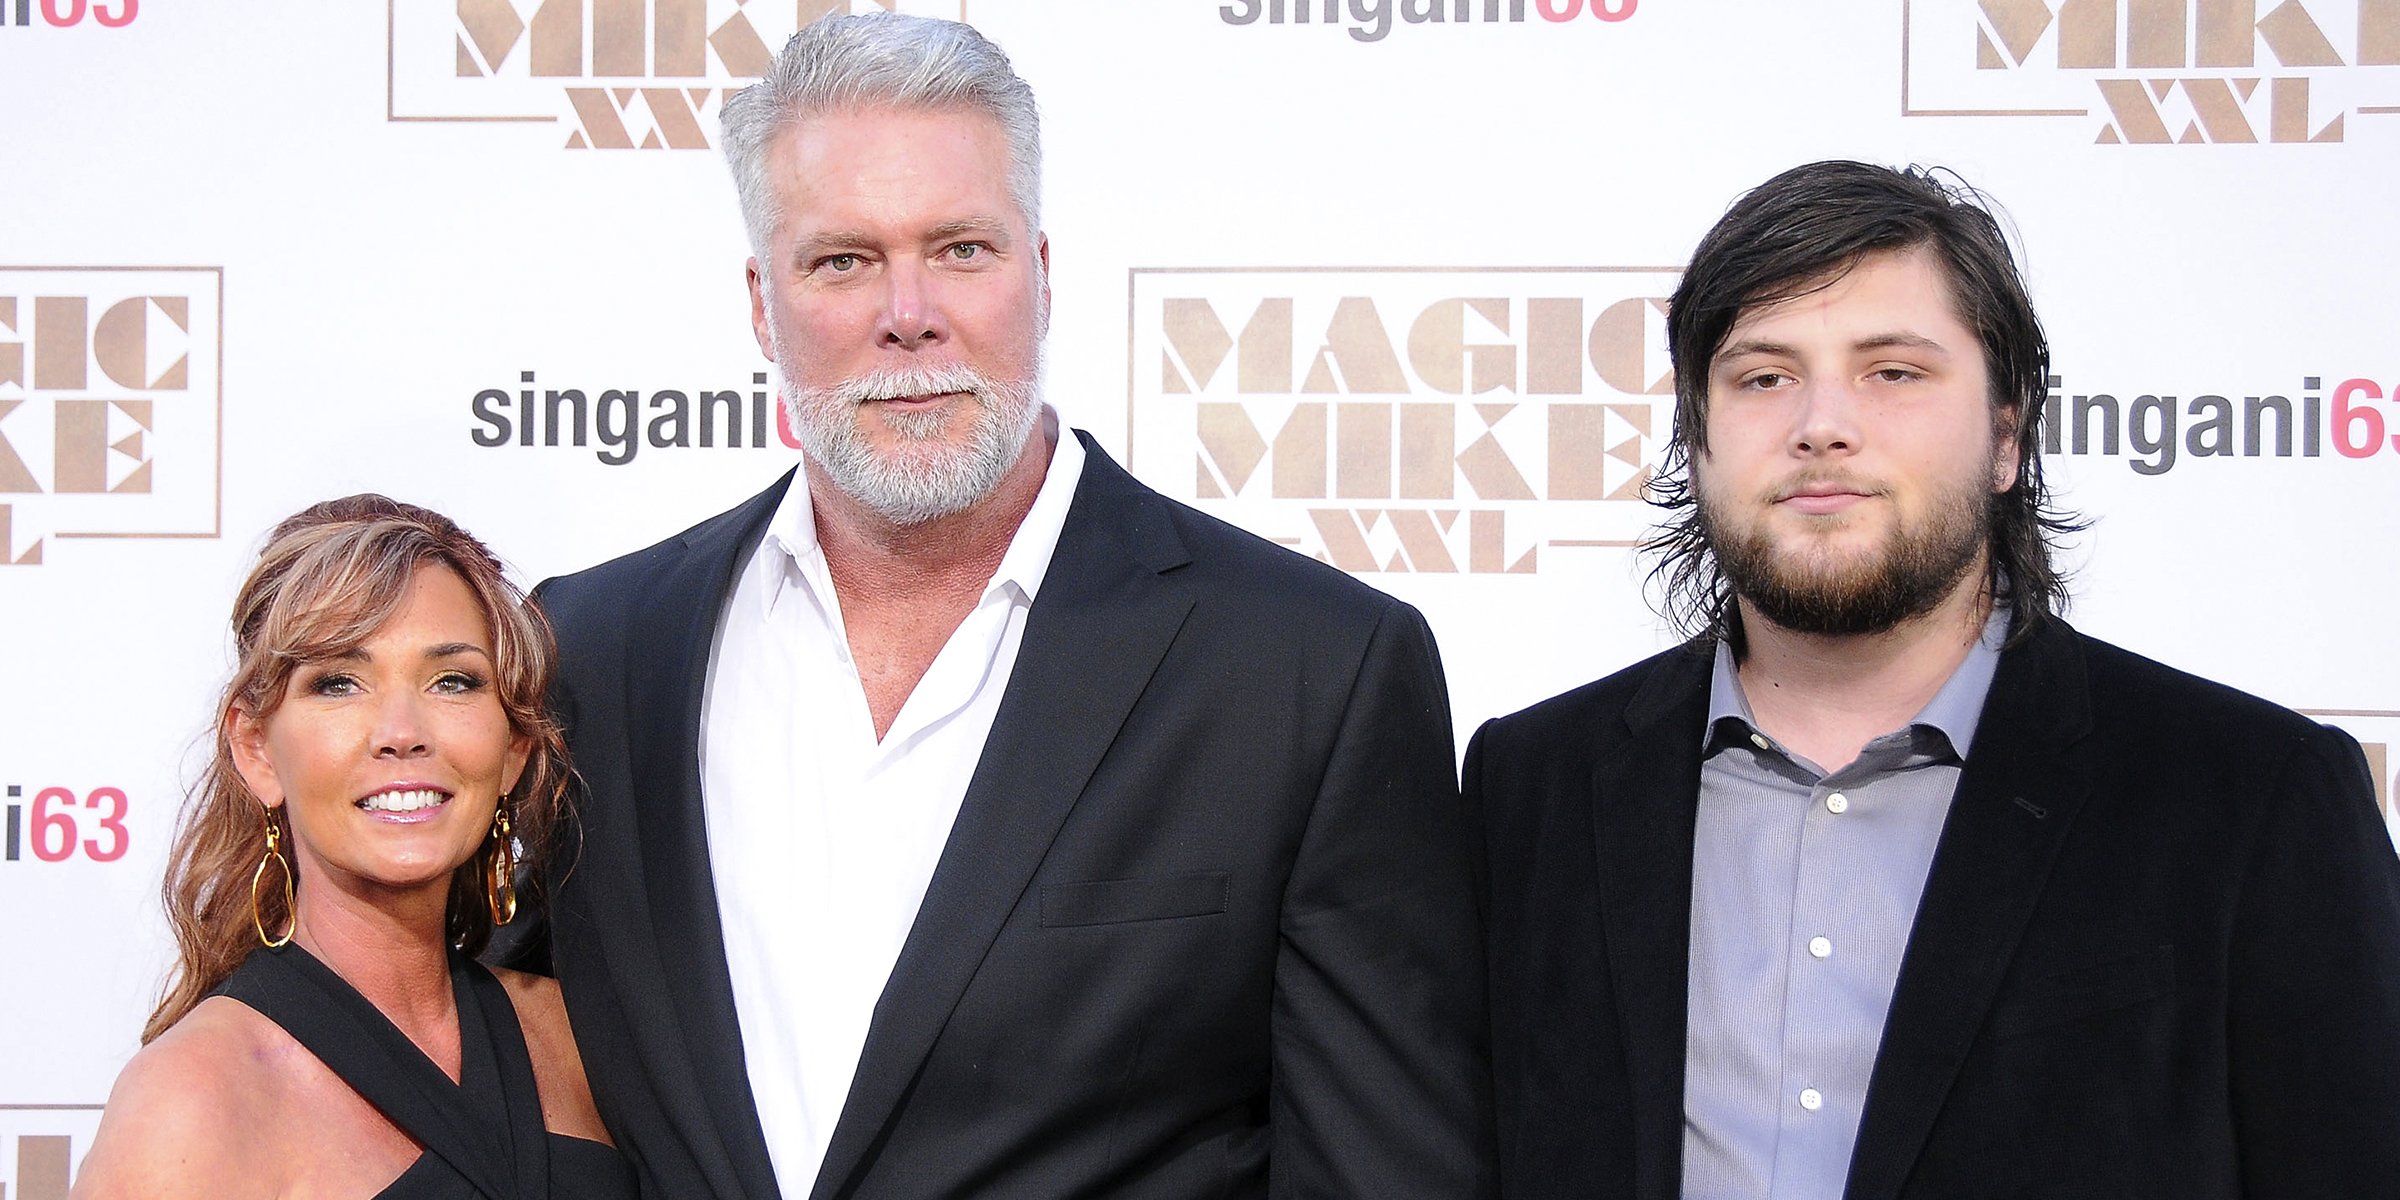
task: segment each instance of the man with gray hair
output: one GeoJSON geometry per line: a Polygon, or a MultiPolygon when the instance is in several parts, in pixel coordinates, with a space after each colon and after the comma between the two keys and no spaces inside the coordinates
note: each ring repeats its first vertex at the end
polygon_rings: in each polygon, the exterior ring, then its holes
{"type": "Polygon", "coordinates": [[[785,409],[804,451],[798,469],[749,502],[652,548],[543,586],[564,661],[555,703],[582,772],[581,852],[553,883],[549,947],[604,1115],[655,1196],[1472,1197],[1488,1193],[1489,1083],[1483,1051],[1480,951],[1442,674],[1430,632],[1415,610],[1334,571],[1159,497],[1041,403],[1038,381],[1049,303],[1034,99],[998,49],[964,24],[883,14],[816,22],[787,44],[764,80],[726,102],[723,133],[755,254],[746,270],[757,344],[781,369],[785,409]]]}

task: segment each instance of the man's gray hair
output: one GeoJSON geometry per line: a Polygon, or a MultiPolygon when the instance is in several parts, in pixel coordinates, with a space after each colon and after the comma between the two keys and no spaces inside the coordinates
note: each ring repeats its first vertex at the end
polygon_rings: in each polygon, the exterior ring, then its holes
{"type": "Polygon", "coordinates": [[[1003,129],[1009,147],[1009,192],[1033,236],[1039,234],[1040,155],[1038,111],[1030,87],[1015,74],[1005,53],[969,25],[949,20],[880,12],[854,16],[834,15],[818,20],[791,37],[761,80],[726,98],[721,114],[723,148],[734,176],[753,251],[768,269],[770,238],[782,217],[768,168],[768,148],[780,133],[808,117],[881,107],[912,109],[964,107],[989,114],[1003,129]]]}

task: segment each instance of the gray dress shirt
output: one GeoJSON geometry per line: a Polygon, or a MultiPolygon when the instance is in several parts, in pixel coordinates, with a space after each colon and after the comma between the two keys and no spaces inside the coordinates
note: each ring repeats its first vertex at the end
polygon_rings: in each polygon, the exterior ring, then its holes
{"type": "Polygon", "coordinates": [[[2008,610],[1996,607],[1977,645],[1911,723],[1868,742],[1855,761],[1829,773],[1758,731],[1725,644],[1717,648],[1699,792],[1691,906],[1682,1191],[1685,1200],[1834,1200],[1842,1195],[1869,1081],[1902,956],[1939,836],[2006,637],[2008,610]]]}

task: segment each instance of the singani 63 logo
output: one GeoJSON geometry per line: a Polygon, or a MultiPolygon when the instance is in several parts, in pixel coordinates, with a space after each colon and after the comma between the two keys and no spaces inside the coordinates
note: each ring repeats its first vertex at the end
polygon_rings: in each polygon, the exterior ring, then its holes
{"type": "Polygon", "coordinates": [[[1670,268],[1562,270],[1137,270],[1133,272],[1128,433],[1130,465],[1151,483],[1247,528],[1352,572],[1535,573],[1547,554],[1634,544],[1654,518],[1644,491],[1672,423],[1673,382],[1663,351],[1664,310],[1678,273],[1670,268]]]}
{"type": "Polygon", "coordinates": [[[217,268],[0,267],[0,565],[39,565],[49,538],[217,537],[221,475],[221,351],[222,271],[217,268]]]}
{"type": "Polygon", "coordinates": [[[571,149],[706,149],[724,97],[762,74],[775,52],[800,26],[832,12],[894,10],[963,19],[964,0],[390,0],[389,121],[542,123],[562,126],[558,144],[571,149]]]}

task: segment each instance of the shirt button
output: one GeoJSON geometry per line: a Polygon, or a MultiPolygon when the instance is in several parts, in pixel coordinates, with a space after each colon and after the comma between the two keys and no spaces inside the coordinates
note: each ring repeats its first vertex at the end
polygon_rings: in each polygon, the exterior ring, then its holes
{"type": "Polygon", "coordinates": [[[1829,938],[1822,936],[1811,937],[1807,945],[1808,951],[1814,958],[1823,959],[1829,957],[1833,948],[1829,938]]]}
{"type": "Polygon", "coordinates": [[[1835,792],[1828,795],[1825,801],[1825,806],[1829,812],[1838,815],[1846,812],[1849,806],[1849,800],[1843,793],[1835,792]]]}
{"type": "Polygon", "coordinates": [[[1750,740],[1759,750],[1768,750],[1772,748],[1770,742],[1762,735],[1754,732],[1750,736],[1750,740]]]}
{"type": "Polygon", "coordinates": [[[1799,1093],[1798,1102],[1803,1109],[1812,1112],[1819,1110],[1822,1106],[1824,1101],[1822,1094],[1815,1088],[1806,1088],[1799,1093]]]}

